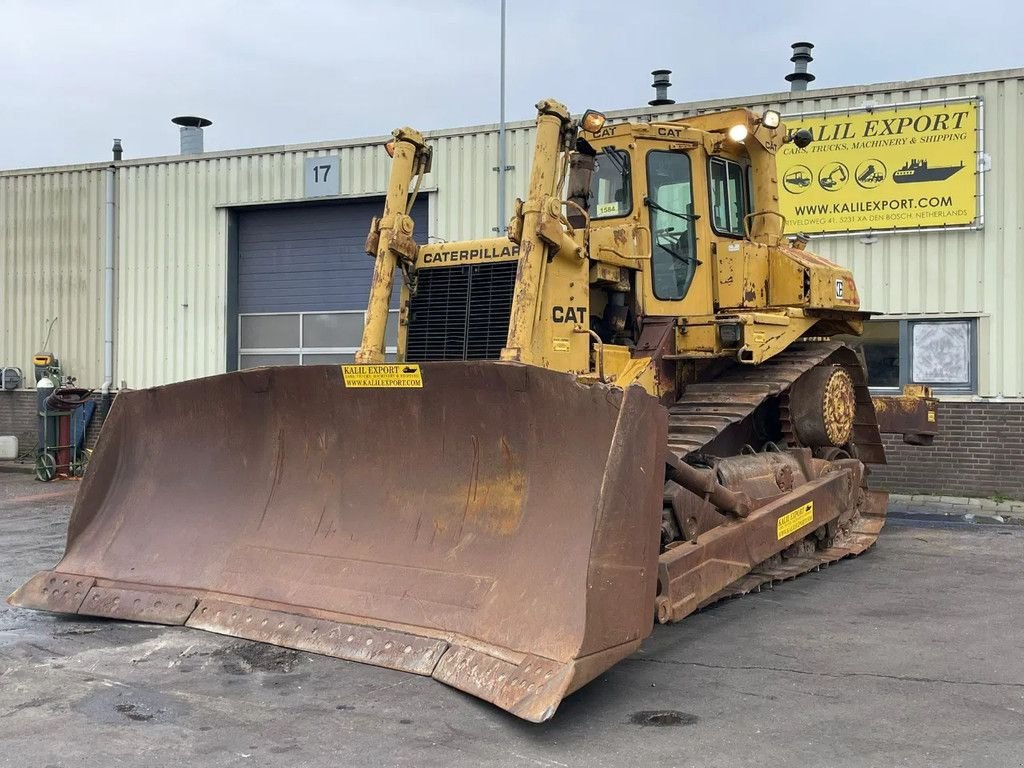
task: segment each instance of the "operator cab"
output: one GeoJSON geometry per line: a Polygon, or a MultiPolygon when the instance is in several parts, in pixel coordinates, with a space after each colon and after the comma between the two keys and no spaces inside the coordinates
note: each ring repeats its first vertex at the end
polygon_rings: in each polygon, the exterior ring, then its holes
{"type": "MultiPolygon", "coordinates": [[[[592,285],[593,328],[608,342],[615,336],[601,322],[600,308],[607,304],[626,305],[631,320],[651,316],[683,317],[713,313],[710,260],[716,249],[724,250],[745,236],[744,221],[751,211],[751,162],[743,143],[729,140],[706,141],[707,132],[679,124],[623,124],[604,128],[597,137],[578,140],[570,183],[570,197],[587,212],[590,226],[590,257],[595,261],[619,267],[628,278],[629,290],[623,291],[626,282],[592,285]]],[[[583,216],[569,218],[575,227],[583,224],[583,216]]],[[[618,333],[616,341],[623,344],[623,333],[618,333]]]]}

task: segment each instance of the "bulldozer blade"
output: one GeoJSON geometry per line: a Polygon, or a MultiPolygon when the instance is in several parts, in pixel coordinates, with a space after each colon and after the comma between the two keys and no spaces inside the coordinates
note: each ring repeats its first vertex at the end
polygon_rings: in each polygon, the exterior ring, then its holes
{"type": "Polygon", "coordinates": [[[579,384],[573,376],[510,363],[423,363],[420,387],[348,387],[338,366],[254,369],[118,395],[73,508],[64,557],[53,570],[38,574],[8,598],[13,605],[45,610],[180,625],[431,676],[533,722],[550,719],[561,699],[636,649],[652,628],[668,413],[641,389],[579,384]]]}

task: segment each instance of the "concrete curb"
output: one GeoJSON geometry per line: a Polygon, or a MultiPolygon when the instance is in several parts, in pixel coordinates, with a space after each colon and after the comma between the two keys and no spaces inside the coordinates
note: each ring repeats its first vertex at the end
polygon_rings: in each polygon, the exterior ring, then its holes
{"type": "Polygon", "coordinates": [[[991,499],[977,498],[918,495],[890,494],[890,509],[901,516],[926,516],[934,518],[958,518],[966,521],[987,522],[1001,524],[1007,523],[1024,525],[1024,502],[1011,500],[1005,501],[995,501],[991,499]]]}
{"type": "Polygon", "coordinates": [[[919,504],[936,505],[946,505],[984,510],[1005,514],[1017,513],[1019,515],[1024,515],[1024,501],[1013,500],[997,501],[987,498],[980,498],[945,496],[890,494],[891,501],[911,505],[919,504]]]}

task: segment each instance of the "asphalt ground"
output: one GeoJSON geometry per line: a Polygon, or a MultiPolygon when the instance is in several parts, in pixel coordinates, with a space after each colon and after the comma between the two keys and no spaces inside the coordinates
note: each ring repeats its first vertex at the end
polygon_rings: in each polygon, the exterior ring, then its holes
{"type": "MultiPolygon", "coordinates": [[[[541,766],[1001,766],[1024,765],[1024,525],[979,524],[911,514],[893,519],[870,552],[757,594],[723,602],[674,626],[657,627],[639,652],[566,700],[550,723],[534,726],[428,678],[233,639],[194,630],[58,616],[0,606],[0,766],[541,766]]],[[[57,563],[75,488],[74,481],[39,484],[26,475],[0,474],[0,592],[7,594],[36,571],[57,563]]]]}

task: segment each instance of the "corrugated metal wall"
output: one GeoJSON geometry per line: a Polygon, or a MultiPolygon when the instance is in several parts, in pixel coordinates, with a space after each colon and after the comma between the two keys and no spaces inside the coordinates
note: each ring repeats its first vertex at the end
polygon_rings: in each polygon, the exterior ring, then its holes
{"type": "MultiPolygon", "coordinates": [[[[363,141],[127,162],[118,169],[119,210],[117,343],[115,377],[136,388],[223,371],[225,359],[228,207],[299,200],[303,194],[303,159],[319,154],[340,154],[342,196],[380,195],[386,187],[388,163],[379,138],[363,141]]],[[[1024,351],[1020,350],[1024,270],[1018,266],[1024,243],[1019,213],[1024,156],[1018,145],[1018,127],[1024,123],[1024,70],[902,84],[810,91],[793,100],[788,94],[681,105],[666,109],[611,112],[612,119],[663,119],[732,106],[773,107],[790,114],[861,107],[868,97],[878,105],[978,95],[984,100],[985,149],[993,161],[985,180],[986,227],[981,231],[882,235],[870,246],[857,237],[818,238],[811,248],[853,269],[866,308],[889,313],[981,314],[980,392],[987,396],[1024,396],[1024,351]]],[[[0,174],[0,266],[4,266],[4,350],[0,364],[27,364],[49,306],[67,307],[65,332],[51,346],[75,366],[83,383],[97,386],[102,377],[102,167],[47,169],[34,173],[0,174]]],[[[433,170],[423,189],[435,189],[430,235],[448,240],[490,236],[498,223],[496,192],[497,133],[493,125],[471,130],[448,130],[428,134],[435,147],[433,170]]],[[[508,200],[523,194],[527,182],[533,130],[529,124],[513,124],[508,131],[508,200]]]]}
{"type": "Polygon", "coordinates": [[[103,269],[104,170],[95,168],[44,173],[0,174],[0,365],[21,367],[27,381],[33,382],[32,355],[43,350],[57,353],[67,373],[90,385],[102,383],[103,317],[102,313],[103,269]],[[46,350],[41,349],[50,320],[57,318],[46,350]]]}
{"type": "Polygon", "coordinates": [[[223,372],[226,360],[228,207],[300,200],[303,195],[303,159],[324,154],[340,154],[342,195],[356,196],[382,193],[386,186],[388,159],[378,143],[373,146],[348,146],[332,150],[275,149],[240,155],[220,155],[198,159],[161,158],[148,162],[129,163],[119,169],[119,297],[117,317],[116,378],[135,388],[223,372]]]}

